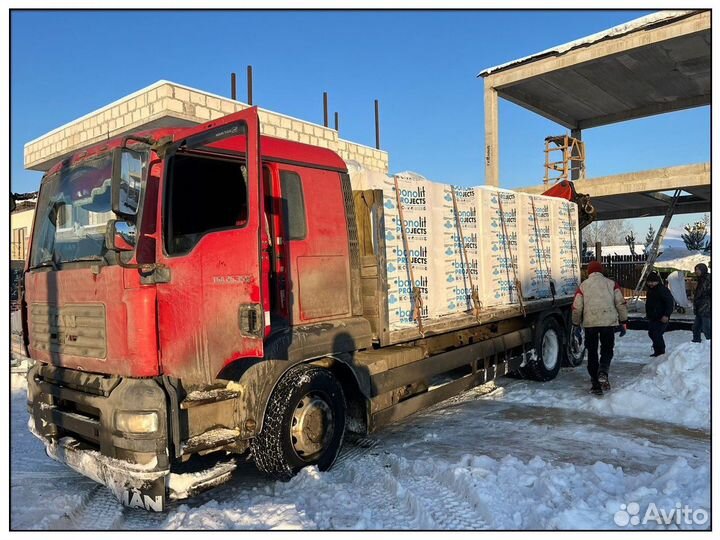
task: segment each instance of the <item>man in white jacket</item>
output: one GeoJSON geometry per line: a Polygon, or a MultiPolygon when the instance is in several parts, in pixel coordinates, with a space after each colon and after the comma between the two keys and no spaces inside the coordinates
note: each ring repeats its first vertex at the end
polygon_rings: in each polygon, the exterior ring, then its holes
{"type": "Polygon", "coordinates": [[[572,310],[572,324],[578,326],[582,325],[585,330],[585,340],[588,353],[588,370],[592,383],[591,392],[598,395],[610,389],[608,377],[610,364],[613,356],[615,327],[621,325],[621,336],[624,335],[628,316],[626,301],[617,283],[603,276],[603,267],[599,261],[592,261],[588,266],[588,279],[581,283],[575,295],[572,310]],[[600,354],[598,358],[598,344],[600,344],[600,354]]]}

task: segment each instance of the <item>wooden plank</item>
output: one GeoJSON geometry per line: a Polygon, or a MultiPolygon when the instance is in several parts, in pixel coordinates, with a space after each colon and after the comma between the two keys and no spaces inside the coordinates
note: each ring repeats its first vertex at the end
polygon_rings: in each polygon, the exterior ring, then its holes
{"type": "Polygon", "coordinates": [[[371,209],[371,218],[373,225],[373,243],[374,255],[377,261],[378,274],[377,283],[377,302],[379,318],[376,330],[376,338],[382,346],[390,344],[390,334],[388,300],[387,262],[386,255],[385,233],[383,195],[383,190],[373,190],[374,196],[374,203],[371,209]]]}

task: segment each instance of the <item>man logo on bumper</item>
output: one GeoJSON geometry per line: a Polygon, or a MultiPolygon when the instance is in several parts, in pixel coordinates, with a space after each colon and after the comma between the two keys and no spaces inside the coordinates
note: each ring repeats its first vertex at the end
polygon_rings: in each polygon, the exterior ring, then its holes
{"type": "Polygon", "coordinates": [[[122,505],[132,508],[141,508],[149,511],[162,512],[163,510],[163,499],[162,495],[152,496],[142,493],[136,489],[124,489],[120,498],[122,505]]]}

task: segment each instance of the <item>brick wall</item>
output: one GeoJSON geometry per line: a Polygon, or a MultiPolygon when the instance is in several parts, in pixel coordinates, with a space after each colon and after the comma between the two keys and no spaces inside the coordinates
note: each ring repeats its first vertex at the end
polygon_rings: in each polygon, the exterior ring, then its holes
{"type": "MultiPolygon", "coordinates": [[[[250,107],[243,103],[166,81],[161,81],[121,99],[25,144],[24,163],[26,169],[46,170],[56,162],[77,150],[134,130],[178,124],[187,125],[205,122],[250,107]]],[[[329,148],[337,152],[343,159],[357,161],[367,168],[388,173],[388,152],[340,139],[335,130],[266,110],[259,109],[262,134],[329,148]]]]}

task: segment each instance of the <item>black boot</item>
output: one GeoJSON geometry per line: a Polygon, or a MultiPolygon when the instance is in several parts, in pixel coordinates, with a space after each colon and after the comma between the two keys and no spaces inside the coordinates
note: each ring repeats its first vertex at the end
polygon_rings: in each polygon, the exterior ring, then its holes
{"type": "Polygon", "coordinates": [[[608,378],[608,374],[602,372],[598,374],[598,382],[603,392],[608,392],[611,388],[608,378]]]}
{"type": "Polygon", "coordinates": [[[599,382],[593,382],[590,391],[591,394],[600,396],[603,395],[603,390],[599,382]]]}

